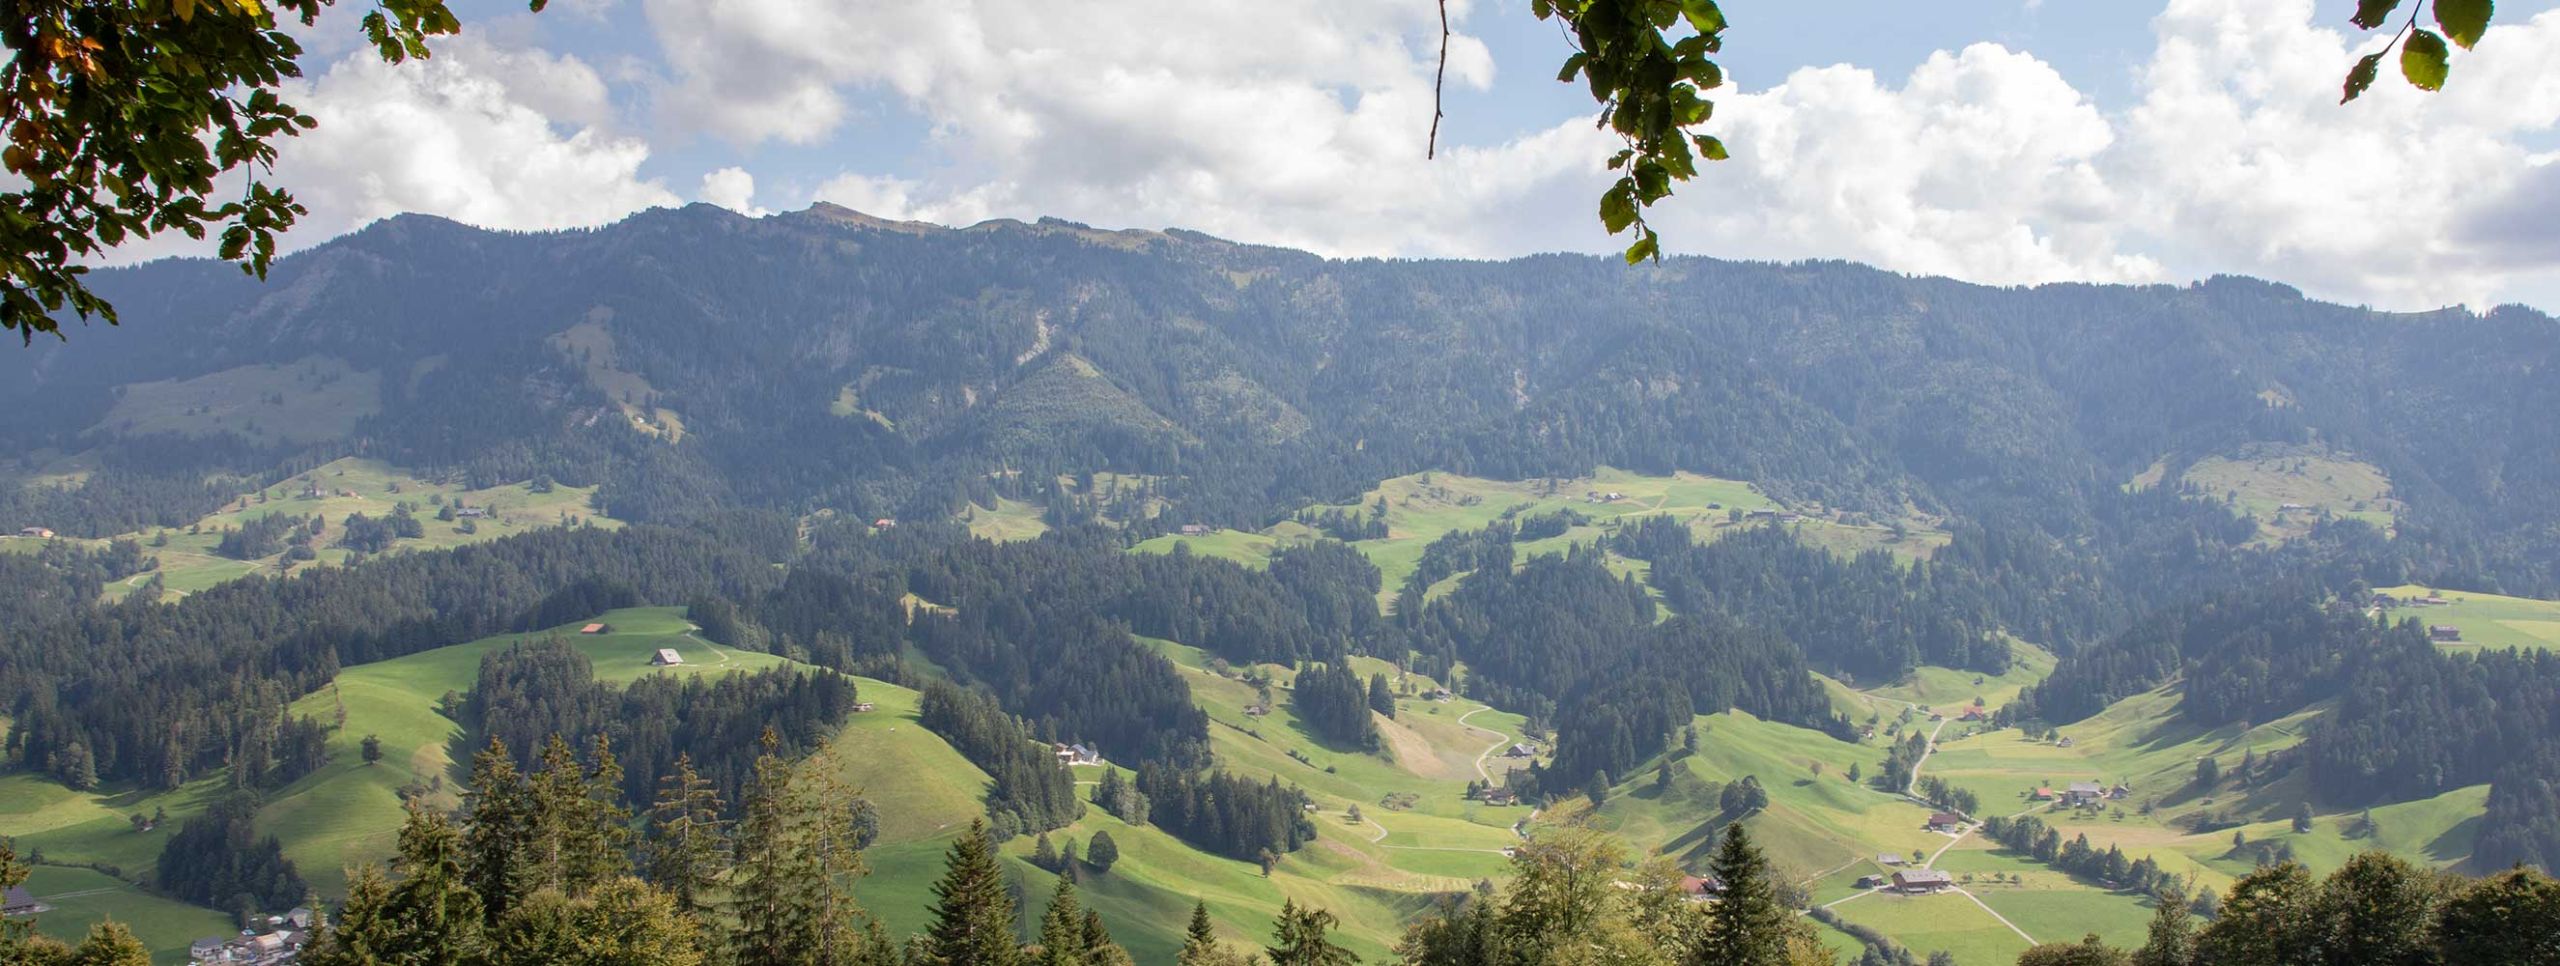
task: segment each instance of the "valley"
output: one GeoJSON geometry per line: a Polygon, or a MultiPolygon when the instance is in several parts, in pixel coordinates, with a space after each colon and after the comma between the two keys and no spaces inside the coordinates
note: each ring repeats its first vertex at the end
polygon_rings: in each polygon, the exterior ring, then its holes
{"type": "MultiPolygon", "coordinates": [[[[2002,966],[2043,942],[2142,943],[2158,902],[2187,897],[2205,924],[2239,881],[2291,860],[2320,876],[2372,851],[2466,875],[2560,862],[2560,729],[2560,558],[2550,545],[2560,453],[2547,420],[2551,319],[2523,308],[2386,315],[2235,277],[2184,285],[1983,287],[1839,264],[1670,259],[1644,268],[1564,255],[1495,264],[1324,258],[1197,235],[999,221],[953,230],[819,208],[755,218],[695,205],[588,231],[495,233],[408,215],[278,263],[265,289],[170,263],[102,271],[100,285],[157,311],[153,339],[38,345],[0,373],[4,447],[0,587],[0,833],[29,861],[47,935],[129,918],[162,963],[285,881],[343,901],[350,867],[392,859],[407,813],[461,810],[484,729],[526,743],[612,734],[645,786],[682,752],[724,796],[745,793],[767,718],[795,774],[869,837],[851,895],[896,939],[936,926],[934,886],[979,818],[999,831],[993,862],[1032,941],[1064,848],[1110,839],[1115,861],[1077,865],[1079,895],[1137,963],[1172,961],[1196,901],[1230,947],[1260,948],[1284,905],[1327,912],[1334,941],[1370,963],[1483,887],[1506,895],[1543,846],[1590,833],[1703,877],[1741,827],[1805,921],[1841,960],[2002,966]],[[180,903],[161,869],[172,854],[240,873],[180,903]],[[192,821],[248,815],[212,848],[171,849],[192,821]],[[1874,880],[1921,869],[1947,874],[1947,891],[1905,895],[1874,880]]],[[[1625,907],[1654,899],[1631,862],[1605,884],[1625,907]]],[[[706,886],[712,922],[736,916],[734,868],[706,886]]]]}

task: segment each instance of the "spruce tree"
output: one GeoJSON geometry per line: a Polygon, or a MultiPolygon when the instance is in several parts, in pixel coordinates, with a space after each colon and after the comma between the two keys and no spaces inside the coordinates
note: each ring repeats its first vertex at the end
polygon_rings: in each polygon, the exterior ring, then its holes
{"type": "Polygon", "coordinates": [[[1074,880],[1070,875],[1060,874],[1043,919],[1040,934],[1041,951],[1037,960],[1038,966],[1085,966],[1087,949],[1074,880]]]}
{"type": "Polygon", "coordinates": [[[1082,925],[1082,939],[1087,966],[1122,966],[1133,963],[1131,958],[1110,936],[1097,910],[1089,907],[1084,910],[1082,925]]]}
{"type": "Polygon", "coordinates": [[[1185,935],[1185,941],[1178,955],[1178,966],[1210,966],[1222,962],[1224,952],[1215,936],[1214,926],[1204,900],[1196,900],[1185,935]]]}
{"type": "Polygon", "coordinates": [[[672,893],[679,907],[696,915],[708,910],[708,895],[729,862],[728,824],[721,816],[724,805],[713,783],[696,772],[689,754],[679,754],[673,772],[661,777],[659,794],[650,814],[649,834],[645,847],[649,880],[672,893]]]}
{"type": "Polygon", "coordinates": [[[1327,933],[1338,920],[1331,912],[1311,907],[1300,907],[1291,900],[1284,900],[1284,906],[1274,921],[1275,943],[1264,950],[1273,966],[1347,966],[1358,962],[1357,956],[1330,941],[1327,933]]]}
{"type": "Polygon", "coordinates": [[[1696,966],[1783,966],[1787,961],[1788,927],[1793,924],[1793,915],[1777,898],[1766,857],[1750,841],[1747,826],[1737,823],[1727,826],[1713,864],[1714,874],[1724,883],[1724,894],[1709,910],[1705,935],[1691,961],[1696,966]]]}
{"type": "Polygon", "coordinates": [[[2149,925],[2146,943],[2133,956],[2134,966],[2187,966],[2194,949],[2193,922],[2185,895],[2173,886],[2155,897],[2155,913],[2149,925]]]}
{"type": "Polygon", "coordinates": [[[1014,966],[1021,961],[1015,934],[1015,907],[996,856],[995,845],[984,820],[973,820],[968,832],[948,852],[945,875],[933,885],[933,922],[924,941],[926,951],[940,966],[1014,966]]]}
{"type": "Polygon", "coordinates": [[[480,898],[490,925],[514,903],[515,867],[525,853],[533,807],[530,795],[505,743],[493,736],[486,747],[474,756],[469,787],[463,799],[467,828],[463,842],[463,873],[467,886],[480,898]]]}
{"type": "Polygon", "coordinates": [[[755,761],[755,784],[747,796],[737,830],[732,883],[739,924],[731,954],[741,966],[783,966],[798,963],[816,943],[817,898],[810,889],[809,859],[797,846],[792,833],[789,796],[792,767],[777,754],[778,739],[769,727],[764,735],[765,753],[755,761]]]}

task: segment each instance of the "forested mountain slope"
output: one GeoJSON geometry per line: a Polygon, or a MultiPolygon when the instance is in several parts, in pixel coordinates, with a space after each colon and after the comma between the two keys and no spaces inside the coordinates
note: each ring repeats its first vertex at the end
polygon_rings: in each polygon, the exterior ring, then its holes
{"type": "Polygon", "coordinates": [[[211,509],[196,483],[209,468],[261,473],[358,452],[411,468],[460,470],[483,485],[542,477],[602,486],[603,509],[624,520],[678,520],[727,503],[885,515],[948,512],[966,495],[1009,486],[1035,497],[1054,473],[1109,469],[1158,475],[1187,517],[1257,525],[1309,501],[1348,499],[1379,479],[1433,467],[1507,480],[1579,473],[1597,464],[1748,479],[1789,503],[2023,520],[2059,536],[2091,530],[2098,502],[2135,477],[2176,481],[2193,461],[2282,443],[2376,467],[2433,572],[2493,573],[2516,588],[2550,588],[2560,492],[2555,323],[2529,309],[2390,315],[2308,301],[2282,286],[2228,278],[2193,286],[1988,288],[1833,263],[1774,265],[1678,259],[1632,271],[1612,260],[1557,256],[1493,263],[1330,260],[1178,232],[1102,232],[1060,222],[994,222],[959,230],[883,222],[829,206],[758,219],[697,205],[587,231],[515,235],[406,215],[282,262],[264,285],[203,262],[167,262],[100,274],[128,323],[22,353],[0,368],[0,394],[20,416],[0,431],[25,476],[86,481],[96,499],[44,488],[0,502],[0,523],[100,536],[137,528],[136,504],[179,523],[211,509]]]}

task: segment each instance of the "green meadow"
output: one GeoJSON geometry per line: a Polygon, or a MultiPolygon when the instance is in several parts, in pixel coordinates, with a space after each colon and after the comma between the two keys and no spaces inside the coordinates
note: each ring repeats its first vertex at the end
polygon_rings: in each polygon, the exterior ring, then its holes
{"type": "Polygon", "coordinates": [[[2449,602],[2441,606],[2398,606],[2387,613],[2393,621],[2412,619],[2428,625],[2452,626],[2460,631],[2460,642],[2440,642],[2438,648],[2450,651],[2511,648],[2546,649],[2560,647],[2560,602],[2465,591],[2437,590],[2410,584],[2376,590],[2406,601],[2435,594],[2449,602]]]}
{"type": "Polygon", "coordinates": [[[2392,481],[2375,465],[2320,448],[2263,444],[2234,455],[2209,455],[2189,465],[2181,479],[2213,499],[2226,500],[2258,521],[2262,540],[2281,540],[2306,534],[2322,515],[2363,520],[2388,532],[2394,525],[2400,504],[2391,497],[2392,481]]]}
{"type": "Polygon", "coordinates": [[[90,869],[47,866],[32,869],[25,886],[48,909],[34,918],[37,933],[76,944],[96,923],[110,919],[126,925],[151,952],[154,964],[185,964],[190,943],[199,938],[232,936],[236,928],[231,916],[151,895],[125,882],[90,869]]]}
{"type": "MultiPolygon", "coordinates": [[[[1846,555],[1880,547],[1906,559],[1924,558],[1948,540],[1946,533],[1909,520],[1898,534],[1889,524],[1826,514],[1818,507],[1783,507],[1749,483],[1685,473],[1664,476],[1637,474],[1603,467],[1590,476],[1574,479],[1499,481],[1430,471],[1386,480],[1348,504],[1308,507],[1307,511],[1342,510],[1364,514],[1384,500],[1388,536],[1351,543],[1382,570],[1381,609],[1388,606],[1431,542],[1452,531],[1481,529],[1497,521],[1569,510],[1590,519],[1558,536],[1521,542],[1516,549],[1520,560],[1592,542],[1633,518],[1663,514],[1684,521],[1700,539],[1712,540],[1739,527],[1763,524],[1732,519],[1736,513],[1789,511],[1802,514],[1791,526],[1802,540],[1846,555]]],[[[1215,530],[1199,536],[1163,535],[1137,545],[1136,552],[1168,553],[1183,545],[1193,552],[1259,567],[1276,547],[1323,538],[1316,530],[1292,518],[1260,531],[1215,530]]],[[[1642,562],[1612,559],[1613,568],[1642,575],[1642,562]]],[[[1454,577],[1430,589],[1432,598],[1456,585],[1454,577]]]]}
{"type": "MultiPolygon", "coordinates": [[[[248,490],[190,526],[119,534],[142,545],[146,555],[159,559],[157,569],[107,586],[104,597],[119,600],[157,576],[167,596],[182,596],[248,576],[288,573],[283,552],[245,561],[221,556],[214,552],[226,531],[275,514],[323,518],[329,527],[315,543],[316,560],[291,564],[292,569],[343,564],[351,552],[336,544],[338,530],[348,515],[388,516],[398,504],[408,503],[424,529],[423,537],[399,541],[392,552],[446,549],[546,527],[586,525],[610,527],[621,525],[591,506],[592,487],[552,486],[548,492],[535,492],[529,482],[478,489],[421,479],[381,461],[351,458],[332,461],[259,490],[248,490]],[[485,518],[437,520],[442,505],[463,505],[487,510],[485,518]]],[[[31,551],[38,541],[0,537],[0,550],[31,551]]],[[[79,541],[101,547],[107,540],[79,541]]]]}

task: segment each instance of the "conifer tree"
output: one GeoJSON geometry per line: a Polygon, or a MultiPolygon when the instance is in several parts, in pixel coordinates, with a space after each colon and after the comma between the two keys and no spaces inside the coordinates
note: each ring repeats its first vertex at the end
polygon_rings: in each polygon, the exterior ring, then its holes
{"type": "Polygon", "coordinates": [[[1038,966],[1086,966],[1087,948],[1074,880],[1071,874],[1062,873],[1058,878],[1049,904],[1043,918],[1040,934],[1041,951],[1037,960],[1038,966]]]}
{"type": "Polygon", "coordinates": [[[70,966],[151,966],[150,950],[122,923],[109,919],[95,924],[65,962],[70,966]]]}
{"type": "Polygon", "coordinates": [[[859,855],[851,847],[852,828],[833,811],[828,788],[803,783],[807,774],[779,755],[779,737],[767,728],[764,753],[755,762],[755,781],[737,829],[732,879],[739,928],[731,952],[740,966],[779,966],[852,961],[877,952],[870,934],[853,928],[861,912],[839,885],[842,878],[860,873],[859,855]]]}
{"type": "Polygon", "coordinates": [[[1177,961],[1178,966],[1224,966],[1235,958],[1223,948],[1216,938],[1214,926],[1204,900],[1196,900],[1177,961]]]}
{"type": "Polygon", "coordinates": [[[468,827],[463,840],[465,884],[479,897],[491,925],[514,902],[515,865],[524,853],[533,806],[522,776],[504,742],[493,736],[486,747],[474,756],[469,787],[463,798],[468,827]]]}
{"type": "Polygon", "coordinates": [[[1777,898],[1766,857],[1751,843],[1747,827],[1739,822],[1726,827],[1713,864],[1714,873],[1724,884],[1725,892],[1709,911],[1705,935],[1692,961],[1696,966],[1781,966],[1788,961],[1789,932],[1795,918],[1777,898]]]}
{"type": "Polygon", "coordinates": [[[2155,913],[2149,925],[2146,943],[2133,956],[2134,966],[2187,966],[2194,949],[2194,926],[2185,895],[2173,886],[2155,897],[2155,913]]]}
{"type": "Polygon", "coordinates": [[[944,877],[934,884],[933,923],[924,942],[926,952],[941,966],[1014,966],[1020,962],[1013,899],[997,861],[994,843],[984,820],[973,820],[968,832],[949,850],[944,877]]]}
{"type": "Polygon", "coordinates": [[[708,910],[708,894],[729,862],[728,823],[721,817],[724,806],[713,783],[696,772],[689,754],[679,754],[674,771],[660,778],[660,790],[650,816],[649,836],[645,846],[649,880],[672,893],[679,907],[696,915],[708,910]]]}
{"type": "Polygon", "coordinates": [[[1330,911],[1296,905],[1293,900],[1284,900],[1284,907],[1274,920],[1275,945],[1266,947],[1265,952],[1273,966],[1347,966],[1358,962],[1358,957],[1330,940],[1327,933],[1338,920],[1330,911]]]}
{"type": "Polygon", "coordinates": [[[1032,861],[1039,868],[1053,871],[1059,868],[1059,855],[1055,845],[1045,832],[1040,832],[1035,839],[1032,861]]]}
{"type": "Polygon", "coordinates": [[[1082,927],[1082,939],[1088,966],[1134,966],[1133,960],[1110,936],[1097,910],[1087,907],[1084,912],[1082,927]]]}

